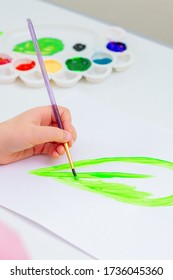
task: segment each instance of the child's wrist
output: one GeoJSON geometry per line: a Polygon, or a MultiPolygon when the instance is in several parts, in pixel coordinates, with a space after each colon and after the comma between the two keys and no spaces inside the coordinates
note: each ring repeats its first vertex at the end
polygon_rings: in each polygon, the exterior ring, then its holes
{"type": "Polygon", "coordinates": [[[6,164],[6,155],[5,157],[6,149],[5,145],[6,141],[6,130],[5,123],[3,122],[1,123],[0,124],[0,165],[2,165],[6,164]]]}

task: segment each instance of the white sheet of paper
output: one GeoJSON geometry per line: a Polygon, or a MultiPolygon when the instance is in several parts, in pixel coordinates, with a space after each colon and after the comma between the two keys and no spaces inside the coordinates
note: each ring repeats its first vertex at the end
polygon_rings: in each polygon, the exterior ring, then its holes
{"type": "MultiPolygon", "coordinates": [[[[0,166],[0,204],[38,223],[99,259],[173,259],[172,237],[173,233],[173,207],[146,207],[133,205],[117,201],[107,197],[67,185],[49,178],[32,175],[27,172],[35,169],[68,162],[65,154],[58,162],[50,159],[46,156],[38,156],[5,166],[0,166]]],[[[121,112],[115,111],[113,107],[107,107],[86,95],[72,92],[63,102],[65,106],[71,109],[73,120],[78,132],[78,139],[75,145],[71,150],[74,161],[84,159],[90,159],[106,157],[113,157],[144,156],[173,161],[173,131],[139,120],[135,117],[121,112]]],[[[95,171],[102,167],[104,171],[115,171],[152,174],[158,175],[154,178],[141,180],[135,179],[118,179],[118,181],[127,183],[130,185],[137,184],[138,188],[145,191],[154,193],[158,197],[167,196],[173,194],[173,172],[163,168],[145,165],[115,163],[98,167],[94,165],[84,169],[95,171]]]]}

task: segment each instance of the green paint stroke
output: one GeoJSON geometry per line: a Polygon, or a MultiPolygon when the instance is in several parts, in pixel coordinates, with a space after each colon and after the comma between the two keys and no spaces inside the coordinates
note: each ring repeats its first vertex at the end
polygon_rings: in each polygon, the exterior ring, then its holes
{"type": "MultiPolygon", "coordinates": [[[[55,54],[63,50],[64,49],[64,45],[62,41],[60,39],[52,38],[42,38],[38,39],[38,44],[40,48],[42,55],[46,56],[50,56],[55,54]]],[[[13,49],[13,51],[21,53],[33,55],[35,54],[35,50],[33,42],[30,40],[17,44],[13,49]]]]}
{"type": "Polygon", "coordinates": [[[3,32],[0,31],[0,35],[3,35],[3,32]]]}
{"type": "MultiPolygon", "coordinates": [[[[137,190],[136,186],[133,186],[122,183],[108,181],[108,179],[116,178],[129,179],[145,179],[153,177],[153,176],[145,174],[141,174],[118,172],[77,172],[77,179],[75,181],[71,171],[64,171],[70,169],[68,164],[62,164],[62,165],[43,168],[31,171],[30,173],[39,176],[49,177],[56,180],[60,181],[71,186],[99,194],[116,200],[125,203],[141,206],[155,207],[164,206],[173,206],[173,195],[165,197],[158,198],[154,198],[152,193],[137,190]]],[[[173,170],[173,162],[147,157],[111,157],[107,158],[99,158],[95,159],[85,160],[78,161],[74,163],[75,168],[89,166],[114,162],[129,163],[149,165],[156,166],[168,169],[173,170]]]]}

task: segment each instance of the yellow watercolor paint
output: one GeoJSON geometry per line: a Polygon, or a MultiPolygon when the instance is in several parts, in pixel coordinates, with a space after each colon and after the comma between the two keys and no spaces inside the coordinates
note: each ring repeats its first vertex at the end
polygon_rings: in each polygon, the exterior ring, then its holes
{"type": "Polygon", "coordinates": [[[46,70],[48,73],[55,73],[61,69],[62,67],[61,63],[60,63],[56,60],[45,60],[44,62],[46,70]]]}

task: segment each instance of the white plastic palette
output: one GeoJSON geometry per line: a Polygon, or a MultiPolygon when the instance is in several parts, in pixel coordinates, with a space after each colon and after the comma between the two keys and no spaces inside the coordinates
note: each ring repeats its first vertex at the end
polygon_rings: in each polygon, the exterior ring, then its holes
{"type": "MultiPolygon", "coordinates": [[[[100,82],[110,76],[113,70],[118,71],[124,71],[133,63],[133,55],[129,48],[125,39],[125,30],[116,26],[110,27],[101,34],[88,29],[84,27],[59,25],[42,25],[40,26],[35,26],[38,39],[43,38],[52,38],[61,40],[63,44],[63,49],[60,51],[43,55],[43,57],[49,77],[58,87],[70,87],[74,85],[83,77],[89,82],[96,83],[100,82]],[[115,42],[120,42],[120,47],[126,47],[121,51],[114,50],[114,44],[119,44],[115,42]],[[75,44],[80,44],[79,49],[74,49],[75,44]],[[111,50],[107,46],[108,42],[110,44],[111,50]]],[[[19,44],[24,42],[31,41],[31,38],[27,26],[25,28],[21,28],[8,32],[0,38],[0,83],[10,83],[15,81],[18,76],[26,85],[33,87],[41,87],[45,85],[42,77],[40,68],[35,54],[31,53],[30,54],[27,48],[24,53],[14,51],[14,47],[19,44]]],[[[49,52],[49,46],[44,49],[49,52]]],[[[25,44],[26,47],[29,45],[25,44]]]]}

